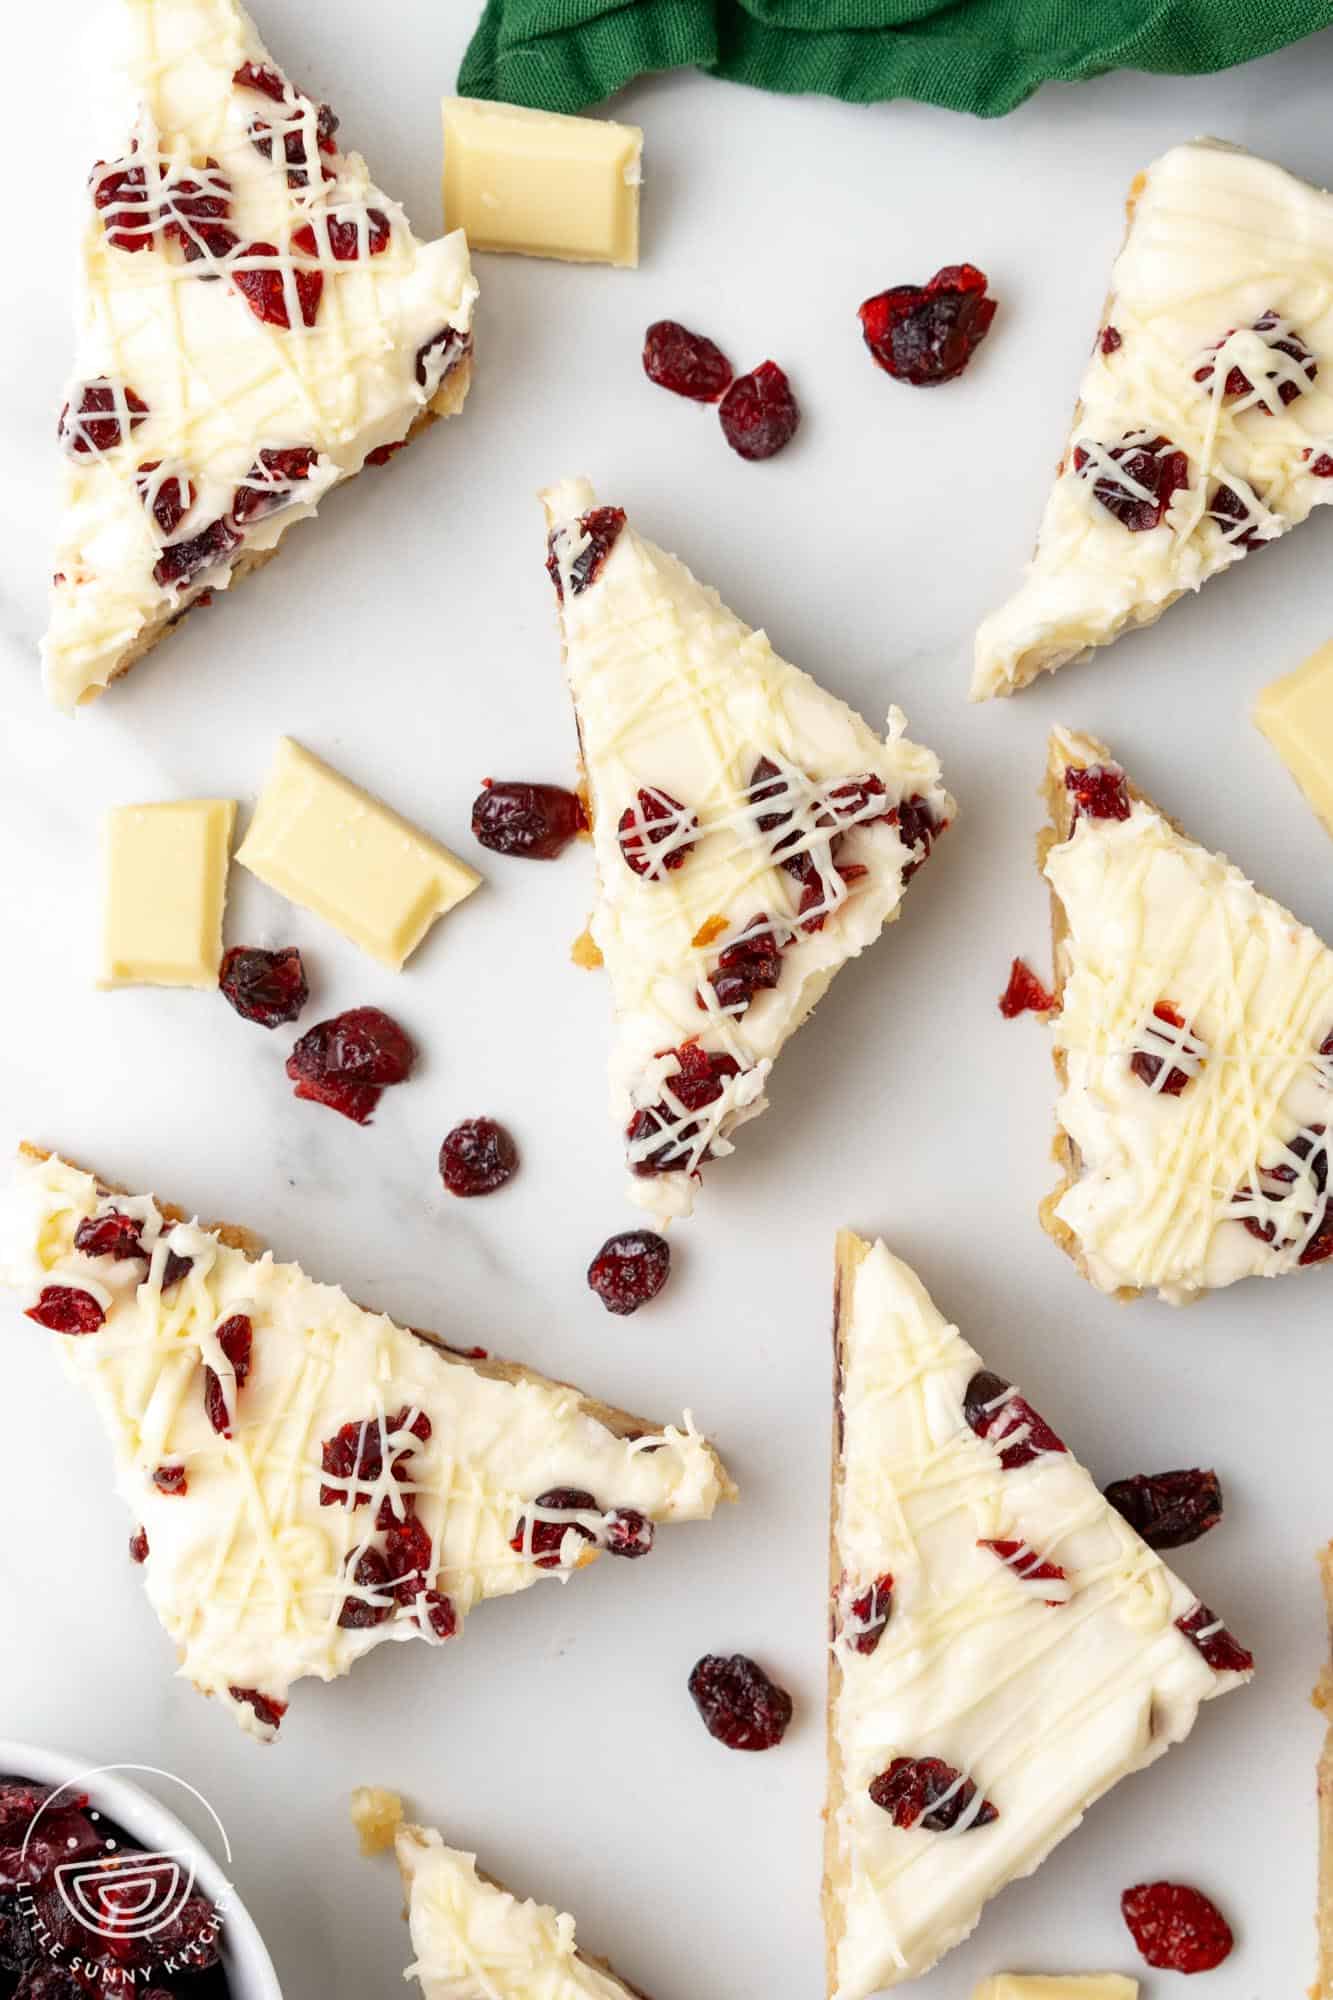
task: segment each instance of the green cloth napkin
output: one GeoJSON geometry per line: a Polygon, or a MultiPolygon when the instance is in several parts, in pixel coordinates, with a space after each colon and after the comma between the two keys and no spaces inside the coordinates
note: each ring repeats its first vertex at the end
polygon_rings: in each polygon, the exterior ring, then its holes
{"type": "Polygon", "coordinates": [[[488,0],[457,79],[459,93],[570,113],[599,102],[642,73],[694,65],[724,78],[786,93],[816,92],[855,102],[912,98],[985,116],[1006,114],[1048,79],[1081,80],[1118,67],[1190,75],[1229,67],[1301,38],[1333,20],[1333,0],[488,0]]]}

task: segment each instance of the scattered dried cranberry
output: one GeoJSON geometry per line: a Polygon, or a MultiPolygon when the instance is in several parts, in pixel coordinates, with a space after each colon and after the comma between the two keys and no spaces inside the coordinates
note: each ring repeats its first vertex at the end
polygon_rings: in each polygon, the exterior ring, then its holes
{"type": "Polygon", "coordinates": [[[228,1692],[234,1701],[250,1706],[261,1724],[277,1730],[288,1709],[288,1704],[265,1695],[255,1689],[230,1686],[228,1692]]]}
{"type": "Polygon", "coordinates": [[[1012,962],[1008,985],[998,1001],[999,1010],[1004,1018],[1012,1019],[1027,1011],[1044,1013],[1056,1008],[1056,997],[1042,985],[1025,961],[1016,957],[1012,962]]]}
{"type": "Polygon", "coordinates": [[[1258,515],[1253,507],[1228,484],[1219,484],[1214,490],[1209,510],[1209,517],[1217,522],[1229,544],[1249,552],[1263,546],[1265,538],[1261,535],[1258,515]]]}
{"type": "MultiPolygon", "coordinates": [[[[253,1343],[253,1326],[248,1314],[238,1313],[230,1316],[218,1327],[216,1336],[222,1351],[234,1370],[238,1396],[249,1375],[253,1343]]],[[[204,1398],[207,1417],[214,1431],[223,1436],[231,1436],[231,1418],[222,1381],[213,1367],[205,1366],[204,1398]]]]}
{"type": "Polygon", "coordinates": [[[505,1185],[517,1170],[519,1159],[514,1141],[505,1128],[490,1118],[482,1117],[461,1122],[447,1134],[439,1153],[439,1171],[447,1192],[462,1198],[487,1195],[505,1185]]]}
{"type": "Polygon", "coordinates": [[[84,1217],[74,1233],[73,1248],[90,1257],[109,1256],[117,1261],[147,1256],[142,1244],[143,1220],[112,1210],[99,1215],[84,1217]]]}
{"type": "Polygon", "coordinates": [[[296,1097],[325,1105],[360,1124],[367,1124],[384,1088],[407,1079],[416,1060],[416,1048],[405,1032],[391,1017],[376,1007],[355,1008],[316,1025],[298,1040],[286,1064],[287,1075],[296,1083],[296,1097]]]}
{"type": "Polygon", "coordinates": [[[483,847],[498,854],[545,860],[557,857],[574,837],[588,827],[582,799],[576,793],[556,785],[518,781],[496,782],[487,779],[472,808],[471,827],[474,836],[483,847]]]}
{"type": "MultiPolygon", "coordinates": [[[[276,245],[264,242],[251,242],[241,254],[244,260],[261,259],[274,261],[246,268],[233,267],[230,273],[233,282],[253,312],[262,322],[282,328],[291,327],[287,274],[276,245]]],[[[318,269],[295,267],[290,270],[291,288],[301,323],[307,328],[314,325],[324,283],[324,273],[318,269]]]]}
{"type": "Polygon", "coordinates": [[[915,386],[934,386],[954,379],[962,373],[989,330],[996,311],[996,302],[986,296],[986,273],[969,264],[941,268],[924,286],[898,285],[865,301],[858,310],[865,343],[876,363],[891,376],[915,386]]]}
{"type": "Polygon", "coordinates": [[[1326,452],[1315,454],[1312,447],[1305,449],[1304,458],[1310,462],[1308,468],[1312,476],[1323,478],[1333,477],[1333,456],[1326,452]]]}
{"type": "Polygon", "coordinates": [[[160,534],[166,539],[173,534],[196,498],[196,490],[192,482],[178,474],[169,474],[158,481],[152,476],[161,470],[161,461],[149,461],[140,465],[136,471],[135,484],[141,498],[149,509],[160,534]]]}
{"type": "Polygon", "coordinates": [[[935,836],[947,829],[947,821],[937,823],[931,805],[920,795],[915,793],[884,815],[888,823],[896,826],[901,840],[913,853],[913,858],[903,866],[902,881],[905,886],[930,856],[935,836]]]}
{"type": "Polygon", "coordinates": [[[662,1236],[648,1230],[631,1230],[607,1239],[588,1267],[587,1282],[609,1312],[618,1316],[629,1315],[656,1296],[666,1283],[670,1269],[670,1247],[662,1236]]]}
{"type": "Polygon", "coordinates": [[[59,438],[69,452],[80,454],[110,451],[121,444],[124,433],[123,422],[128,417],[128,430],[132,433],[148,416],[148,407],[129,385],[119,389],[105,377],[81,386],[76,404],[65,403],[57,426],[59,438]]]}
{"type": "Polygon", "coordinates": [[[426,1587],[434,1573],[432,1540],[423,1523],[412,1513],[407,1513],[401,1521],[394,1517],[385,1525],[387,1573],[392,1580],[392,1593],[400,1604],[410,1604],[426,1587]]]}
{"type": "Polygon", "coordinates": [[[352,1576],[353,1583],[362,1595],[350,1595],[344,1599],[337,1622],[342,1629],[361,1630],[379,1626],[393,1614],[394,1602],[389,1586],[389,1569],[385,1558],[374,1546],[363,1549],[356,1561],[352,1576]]]}
{"type": "Polygon", "coordinates": [[[852,1649],[861,1655],[870,1656],[875,1652],[892,1614],[894,1579],[891,1573],[884,1573],[866,1590],[852,1599],[844,1626],[844,1633],[852,1649]]]}
{"type": "MultiPolygon", "coordinates": [[[[1282,337],[1272,341],[1266,337],[1280,326],[1280,316],[1269,308],[1254,325],[1252,331],[1264,338],[1272,352],[1283,354],[1296,363],[1301,379],[1297,380],[1283,374],[1277,388],[1277,399],[1284,407],[1297,399],[1318,374],[1317,363],[1300,335],[1288,328],[1282,337]]],[[[1224,397],[1236,398],[1253,394],[1254,386],[1240,365],[1234,365],[1228,370],[1223,387],[1224,397]]],[[[1217,365],[1210,359],[1194,372],[1194,382],[1214,383],[1217,365]]],[[[1281,372],[1279,368],[1269,368],[1264,371],[1264,385],[1274,382],[1281,372]]],[[[1212,350],[1215,355],[1237,329],[1233,327],[1212,350]]],[[[1269,406],[1265,397],[1258,406],[1268,411],[1269,406]]]]}
{"type": "Polygon", "coordinates": [[[261,448],[256,460],[232,497],[231,518],[238,525],[264,516],[291,501],[297,486],[308,479],[320,455],[313,446],[261,448]]]}
{"type": "MultiPolygon", "coordinates": [[[[678,1102],[680,1109],[665,1101],[636,1111],[627,1129],[627,1141],[633,1149],[661,1130],[669,1133],[662,1145],[630,1162],[635,1175],[646,1176],[682,1168],[690,1159],[699,1135],[699,1121],[687,1115],[701,1110],[722,1096],[726,1080],[740,1073],[740,1066],[730,1055],[703,1051],[697,1042],[691,1041],[677,1049],[678,1071],[668,1079],[665,1087],[678,1102]]],[[[700,1165],[712,1155],[707,1146],[693,1165],[700,1165]]]]}
{"type": "Polygon", "coordinates": [[[1123,343],[1123,338],[1116,327],[1108,324],[1101,332],[1099,343],[1100,350],[1103,355],[1108,356],[1122,347],[1123,343]]]}
{"type": "Polygon", "coordinates": [[[1219,1672],[1250,1673],[1255,1665],[1253,1655],[1241,1645],[1208,1607],[1200,1602],[1191,1611],[1175,1621],[1177,1627],[1196,1647],[1210,1667],[1219,1672]]]}
{"type": "MultiPolygon", "coordinates": [[[[561,1567],[561,1550],[566,1535],[571,1531],[590,1543],[597,1541],[596,1533],[583,1522],[567,1518],[533,1521],[530,1532],[526,1516],[521,1516],[509,1545],[516,1553],[529,1555],[538,1568],[551,1569],[561,1567]]],[[[574,1513],[600,1513],[601,1509],[593,1495],[580,1489],[554,1488],[538,1496],[532,1506],[566,1517],[574,1513]]]]}
{"type": "Polygon", "coordinates": [[[287,89],[284,78],[271,66],[256,64],[247,60],[233,74],[232,81],[237,87],[252,89],[279,103],[284,101],[287,89]]]}
{"type": "Polygon", "coordinates": [[[1130,532],[1151,531],[1160,525],[1176,491],[1189,483],[1189,457],[1160,434],[1147,439],[1138,432],[1107,448],[1076,446],[1072,457],[1075,474],[1089,476],[1085,468],[1092,467],[1094,498],[1130,532]]]}
{"type": "Polygon", "coordinates": [[[648,326],[643,347],[643,368],[652,382],[681,396],[704,402],[717,402],[733,379],[733,367],[715,343],[672,320],[659,320],[648,326]]]}
{"type": "Polygon", "coordinates": [[[141,1525],[129,1539],[129,1557],[136,1565],[143,1565],[147,1560],[150,1552],[148,1539],[145,1528],[141,1525]]]}
{"type": "Polygon", "coordinates": [[[417,1599],[418,1617],[424,1620],[430,1632],[437,1640],[444,1641],[454,1636],[458,1629],[457,1613],[451,1599],[431,1588],[420,1593],[417,1599]]]}
{"type": "Polygon", "coordinates": [[[96,1332],[105,1322],[105,1312],[92,1295],[78,1288],[55,1285],[42,1288],[37,1304],[25,1310],[26,1316],[50,1330],[65,1334],[82,1335],[96,1332]]]}
{"type": "Polygon", "coordinates": [[[792,1718],[793,1704],[789,1692],[774,1683],[751,1658],[738,1654],[730,1657],[706,1655],[697,1662],[689,1677],[689,1691],[710,1735],[726,1746],[737,1750],[758,1751],[774,1747],[781,1741],[792,1718]]]}
{"type": "MultiPolygon", "coordinates": [[[[776,987],[782,971],[782,949],[768,913],[760,912],[719,955],[717,968],[708,976],[718,1007],[734,1015],[745,1013],[758,991],[776,987]]],[[[701,993],[698,1004],[706,1005],[701,993]]]]}
{"type": "Polygon", "coordinates": [[[872,1801],[891,1816],[896,1827],[906,1830],[919,1826],[929,1832],[948,1832],[965,1819],[964,1831],[976,1830],[998,1819],[998,1809],[986,1798],[979,1799],[975,1784],[942,1759],[932,1757],[914,1758],[899,1757],[867,1787],[872,1801]]]}
{"type": "MultiPolygon", "coordinates": [[[[337,262],[357,261],[362,255],[362,229],[358,218],[330,214],[325,218],[330,255],[337,262]]],[[[386,251],[390,240],[390,222],[379,208],[368,208],[365,212],[365,238],[367,255],[374,257],[386,251]]],[[[321,252],[313,223],[305,223],[294,232],[291,239],[293,249],[305,255],[318,256],[321,252]]]]}
{"type": "Polygon", "coordinates": [[[162,589],[169,589],[189,582],[202,571],[226,562],[240,545],[241,537],[224,518],[211,523],[194,536],[167,545],[162,551],[153,569],[154,580],[162,589]]]}
{"type": "Polygon", "coordinates": [[[1151,1547],[1160,1551],[1176,1549],[1194,1542],[1220,1522],[1223,1514],[1223,1496],[1215,1470],[1189,1469],[1150,1475],[1136,1475],[1107,1485],[1105,1497],[1151,1547]]]}
{"type": "Polygon", "coordinates": [[[1007,1471],[1023,1467],[1046,1453],[1064,1453],[1067,1447],[1024,1398],[995,1373],[984,1369],[974,1374],[966,1388],[963,1412],[973,1433],[997,1446],[1002,1468],[1007,1471]]]}
{"type": "MultiPolygon", "coordinates": [[[[1067,1574],[1061,1566],[1041,1556],[1023,1541],[1000,1539],[983,1539],[977,1545],[992,1553],[1023,1582],[1067,1582],[1067,1574]]],[[[1063,1598],[1045,1600],[1055,1606],[1064,1602],[1063,1598]]]]}
{"type": "Polygon", "coordinates": [[[233,947],[226,952],[222,962],[219,984],[223,995],[242,1018],[271,1028],[296,1021],[308,1000],[308,985],[300,952],[293,946],[270,951],[260,948],[233,947]]]}
{"type": "Polygon", "coordinates": [[[609,1555],[629,1559],[637,1559],[651,1552],[654,1545],[655,1525],[636,1509],[622,1508],[614,1510],[606,1516],[603,1526],[604,1547],[609,1555]]]}
{"type": "Polygon", "coordinates": [[[567,567],[571,593],[578,596],[595,582],[614,547],[625,524],[625,511],[618,507],[600,507],[581,517],[576,528],[555,531],[549,538],[546,567],[559,599],[563,601],[564,589],[558,543],[578,538],[582,543],[578,553],[567,567]]]}
{"type": "Polygon", "coordinates": [[[414,373],[418,385],[433,394],[446,375],[472,351],[472,337],[451,327],[445,327],[422,344],[415,354],[414,373]]]}
{"type": "Polygon", "coordinates": [[[754,462],[770,459],[788,444],[799,426],[800,411],[787,376],[777,364],[768,359],[750,373],[735,378],[719,405],[719,420],[728,444],[744,459],[754,462]]]}
{"type": "Polygon", "coordinates": [[[686,807],[660,788],[638,788],[635,803],[625,808],[616,827],[624,861],[635,875],[661,881],[665,873],[680,868],[693,850],[698,829],[697,819],[686,807]]]}
{"type": "Polygon", "coordinates": [[[1216,1968],[1230,1955],[1234,1942],[1232,1931],[1216,1906],[1197,1889],[1184,1885],[1161,1881],[1136,1885],[1124,1891],[1120,1900],[1123,1917],[1144,1960],[1153,1968],[1192,1974],[1216,1968]]]}
{"type": "Polygon", "coordinates": [[[185,1496],[188,1492],[188,1480],[185,1466],[178,1464],[160,1465],[154,1470],[152,1477],[154,1486],[165,1495],[176,1497],[185,1496]]]}
{"type": "MultiPolygon", "coordinates": [[[[1164,1057],[1137,1049],[1131,1056],[1130,1067],[1133,1074],[1151,1088],[1163,1067],[1164,1057]]],[[[1181,1095],[1192,1079],[1192,1073],[1172,1064],[1165,1078],[1158,1087],[1159,1094],[1173,1097],[1181,1095]]],[[[1153,1016],[1173,1029],[1186,1030],[1186,1020],[1170,1002],[1160,1000],[1153,1008],[1153,1016]]],[[[1154,1037],[1164,1042],[1170,1042],[1168,1037],[1154,1037]]]]}
{"type": "Polygon", "coordinates": [[[383,1432],[378,1418],[349,1422],[322,1446],[321,1463],[324,1474],[341,1482],[338,1486],[320,1485],[320,1506],[342,1506],[353,1510],[368,1504],[383,1472],[384,1437],[390,1441],[391,1472],[396,1479],[407,1476],[404,1461],[414,1452],[414,1444],[400,1441],[405,1433],[424,1443],[430,1440],[433,1427],[424,1412],[414,1413],[407,1407],[384,1419],[383,1432]]]}
{"type": "Polygon", "coordinates": [[[1131,808],[1124,772],[1117,766],[1096,764],[1084,768],[1067,767],[1064,777],[1065,788],[1074,796],[1074,820],[1082,814],[1099,819],[1129,820],[1131,808]]]}

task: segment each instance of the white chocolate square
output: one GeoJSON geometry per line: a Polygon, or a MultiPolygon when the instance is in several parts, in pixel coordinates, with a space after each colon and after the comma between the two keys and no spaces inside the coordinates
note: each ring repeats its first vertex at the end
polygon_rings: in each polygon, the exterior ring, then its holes
{"type": "Polygon", "coordinates": [[[438,916],[452,909],[479,886],[483,878],[444,847],[293,741],[285,737],[236,859],[282,895],[319,915],[387,967],[398,971],[438,916]]]}
{"type": "Polygon", "coordinates": [[[641,129],[604,120],[568,116],[478,100],[444,100],[444,200],[446,229],[463,228],[471,248],[635,268],[638,262],[638,227],[643,135],[641,129]]]}
{"type": "Polygon", "coordinates": [[[1137,2000],[1139,1985],[1135,1979],[1109,1974],[1055,1976],[998,1974],[981,1982],[974,1991],[973,2000],[1137,2000]]]}
{"type": "Polygon", "coordinates": [[[1333,835],[1333,640],[1310,656],[1301,667],[1267,686],[1261,693],[1255,706],[1255,721],[1277,751],[1327,830],[1333,835]]]}
{"type": "Polygon", "coordinates": [[[222,953],[222,924],[235,805],[231,800],[205,799],[118,807],[108,813],[104,827],[105,891],[100,986],[155,985],[206,988],[217,985],[222,953]]]}

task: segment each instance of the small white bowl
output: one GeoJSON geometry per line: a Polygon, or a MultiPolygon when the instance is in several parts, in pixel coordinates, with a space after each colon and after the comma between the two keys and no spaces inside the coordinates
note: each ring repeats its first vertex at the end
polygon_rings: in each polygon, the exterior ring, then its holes
{"type": "Polygon", "coordinates": [[[231,2000],[283,2000],[275,1969],[255,1923],[240,1901],[218,1861],[190,1830],[154,1797],[123,1774],[127,1766],[103,1770],[85,1759],[32,1745],[0,1739],[0,1776],[24,1778],[53,1788],[71,1784],[88,1793],[91,1802],[149,1852],[188,1854],[199,1893],[225,1909],[220,1941],[231,2000]]]}

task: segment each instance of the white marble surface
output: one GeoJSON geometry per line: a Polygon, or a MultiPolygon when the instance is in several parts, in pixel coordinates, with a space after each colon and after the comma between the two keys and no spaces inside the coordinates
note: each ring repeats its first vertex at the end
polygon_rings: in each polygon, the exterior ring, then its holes
{"type": "MultiPolygon", "coordinates": [[[[653,1559],[484,1608],[455,1652],[389,1647],[338,1686],[301,1688],[277,1749],[259,1750],[178,1680],[128,1564],[102,1443],[37,1330],[4,1308],[0,1472],[12,1526],[0,1541],[0,1725],[6,1734],[169,1767],[202,1787],[232,1831],[239,1876],[293,2000],[394,1994],[407,1949],[392,1881],[354,1855],[344,1804],[354,1782],[392,1783],[505,1877],[575,1909],[583,1935],[658,1998],[806,2000],[817,1988],[830,1256],[838,1223],[886,1233],[996,1366],[1023,1382],[1100,1478],[1200,1460],[1221,1468],[1229,1519],[1179,1567],[1260,1654],[1258,1684],[1208,1711],[1190,1744],[1124,1787],[919,1990],[959,2000],[991,1969],[1135,1968],[1117,1895],[1149,1873],[1196,1880],[1226,1904],[1243,1944],[1207,1987],[1214,2000],[1292,1997],[1311,1977],[1316,1720],[1305,1704],[1323,1644],[1312,1553],[1333,1529],[1328,1450],[1330,1277],[1240,1287],[1187,1313],[1094,1297],[1039,1231],[1053,1095],[1042,1031],[994,1010],[1012,953],[1043,954],[1047,911],[1031,858],[1044,733],[1057,718],[1107,735],[1149,790],[1327,934],[1333,934],[1328,841],[1248,719],[1255,690],[1329,635],[1328,522],[1320,517],[1139,637],[1001,707],[964,704],[971,631],[1023,561],[1097,314],[1131,173],[1174,139],[1208,130],[1265,150],[1315,179],[1333,172],[1326,116],[1333,33],[1240,72],[1185,82],[1124,76],[1057,90],[990,126],[923,109],[779,101],[689,76],[645,83],[622,106],[648,129],[644,262],[637,275],[482,257],[478,379],[465,414],[295,533],[280,564],[189,626],[77,723],[47,710],[36,677],[67,332],[68,243],[95,146],[71,52],[86,6],[72,0],[18,13],[7,27],[8,284],[0,321],[0,676],[6,721],[0,794],[0,1140],[29,1135],[206,1211],[245,1221],[354,1293],[666,1416],[689,1404],[724,1446],[745,1498],[724,1520],[663,1537],[653,1559]],[[302,945],[315,975],[311,1018],[366,1001],[398,1011],[426,1057],[368,1131],[292,1099],[281,1070],[286,1047],[203,994],[93,991],[97,819],[107,804],[210,792],[252,801],[279,732],[290,731],[468,853],[468,804],[483,774],[569,778],[574,760],[533,490],[585,470],[796,658],[875,718],[895,699],[941,756],[964,811],[890,936],[842,979],[777,1075],[773,1109],[711,1180],[664,1299],[629,1323],[606,1318],[581,1281],[588,1254],[627,1219],[603,1089],[604,995],[566,956],[590,896],[586,850],[548,868],[485,859],[487,884],[396,979],[235,871],[229,938],[302,945]],[[724,449],[713,416],[651,390],[638,369],[642,327],[664,313],[708,328],[743,367],[771,352],[791,370],[807,420],[784,459],[751,468],[724,449]],[[869,292],[966,256],[987,268],[1002,307],[987,348],[963,383],[918,396],[872,371],[853,313],[869,292]],[[711,1744],[685,1696],[688,1667],[706,1649],[750,1649],[793,1688],[799,1716],[781,1752],[746,1761],[711,1744]],[[525,1152],[522,1178],[491,1203],[449,1203],[433,1172],[439,1137],[459,1116],[487,1110],[510,1122],[525,1152]]],[[[437,117],[475,9],[461,0],[267,0],[262,20],[277,55],[322,95],[423,228],[438,226],[437,117]]]]}

